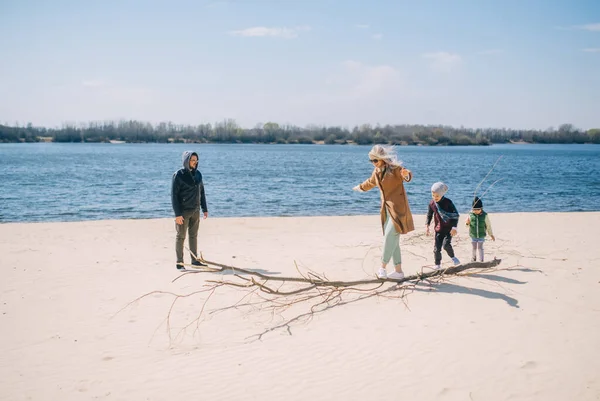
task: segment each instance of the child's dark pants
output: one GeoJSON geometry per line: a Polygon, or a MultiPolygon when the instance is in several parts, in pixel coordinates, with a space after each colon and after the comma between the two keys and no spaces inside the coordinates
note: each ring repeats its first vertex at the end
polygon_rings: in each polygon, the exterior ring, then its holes
{"type": "Polygon", "coordinates": [[[447,253],[450,258],[452,258],[455,256],[453,248],[451,244],[452,237],[449,230],[446,232],[436,232],[435,234],[434,257],[436,265],[440,265],[442,258],[441,251],[443,248],[447,253]]]}

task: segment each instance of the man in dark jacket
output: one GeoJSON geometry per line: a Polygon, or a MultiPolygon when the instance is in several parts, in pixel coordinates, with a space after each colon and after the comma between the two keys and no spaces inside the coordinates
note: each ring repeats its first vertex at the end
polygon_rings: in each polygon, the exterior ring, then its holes
{"type": "Polygon", "coordinates": [[[177,171],[173,176],[171,193],[172,205],[176,218],[175,217],[177,235],[176,236],[176,255],[177,259],[176,268],[179,270],[184,270],[183,259],[183,245],[188,231],[189,235],[189,249],[191,253],[192,265],[197,266],[208,266],[195,258],[198,257],[197,246],[197,237],[199,228],[200,216],[199,208],[202,209],[204,219],[208,218],[208,213],[204,187],[202,179],[202,174],[197,170],[198,160],[198,154],[195,152],[185,151],[182,156],[183,168],[177,171]]]}

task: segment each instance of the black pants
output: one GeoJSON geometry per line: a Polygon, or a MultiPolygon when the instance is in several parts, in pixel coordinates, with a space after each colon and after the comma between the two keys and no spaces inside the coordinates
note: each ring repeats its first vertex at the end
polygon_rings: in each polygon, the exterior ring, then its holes
{"type": "Polygon", "coordinates": [[[435,261],[435,265],[440,265],[442,257],[441,250],[444,249],[447,253],[450,258],[452,258],[455,256],[453,248],[451,244],[452,237],[449,230],[448,232],[436,232],[435,234],[434,257],[435,261]]]}

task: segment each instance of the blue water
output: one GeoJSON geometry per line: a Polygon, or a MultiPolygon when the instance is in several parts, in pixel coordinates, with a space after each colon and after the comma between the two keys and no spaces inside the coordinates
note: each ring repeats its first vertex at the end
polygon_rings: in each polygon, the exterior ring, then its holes
{"type": "MultiPolygon", "coordinates": [[[[243,216],[288,216],[377,214],[379,209],[378,189],[362,194],[350,189],[369,177],[372,170],[367,154],[371,146],[325,145],[104,144],[74,144],[36,143],[32,144],[0,144],[0,222],[35,221],[68,221],[79,220],[171,217],[170,188],[172,174],[181,166],[181,152],[195,149],[200,155],[199,167],[204,177],[210,217],[243,216]]],[[[600,145],[495,145],[487,147],[397,147],[399,157],[414,174],[414,180],[406,185],[412,213],[425,213],[430,196],[430,185],[441,179],[450,187],[447,196],[454,201],[461,213],[468,211],[474,189],[498,160],[498,164],[481,187],[479,195],[495,183],[484,195],[484,208],[490,212],[600,211],[600,145]]]]}

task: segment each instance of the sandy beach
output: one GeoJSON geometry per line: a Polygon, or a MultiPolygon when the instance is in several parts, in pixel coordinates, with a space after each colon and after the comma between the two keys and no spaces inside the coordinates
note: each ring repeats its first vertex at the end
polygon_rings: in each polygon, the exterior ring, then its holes
{"type": "MultiPolygon", "coordinates": [[[[289,400],[600,400],[600,251],[596,236],[600,213],[533,213],[491,214],[496,241],[486,241],[486,259],[499,258],[503,262],[493,271],[444,278],[444,282],[409,286],[387,292],[405,297],[372,296],[328,309],[308,320],[264,334],[259,341],[255,336],[303,311],[304,304],[295,305],[281,315],[259,308],[242,308],[244,289],[221,287],[178,300],[171,311],[168,327],[165,322],[174,298],[166,292],[184,295],[204,288],[212,281],[236,279],[231,274],[202,273],[182,275],[175,268],[173,219],[0,224],[0,400],[289,400]],[[166,293],[155,293],[127,306],[132,300],[157,289],[166,293]],[[239,307],[213,312],[239,302],[239,307]]],[[[332,280],[374,279],[379,263],[382,236],[378,216],[339,217],[211,218],[201,222],[199,248],[208,260],[279,276],[298,276],[311,270],[332,280]]],[[[402,237],[403,269],[412,275],[433,264],[433,239],[424,235],[424,215],[415,216],[416,231],[402,237]]],[[[471,245],[462,214],[459,235],[453,242],[458,258],[468,263],[471,245]]],[[[449,258],[444,254],[443,262],[449,267],[449,258]]]]}

